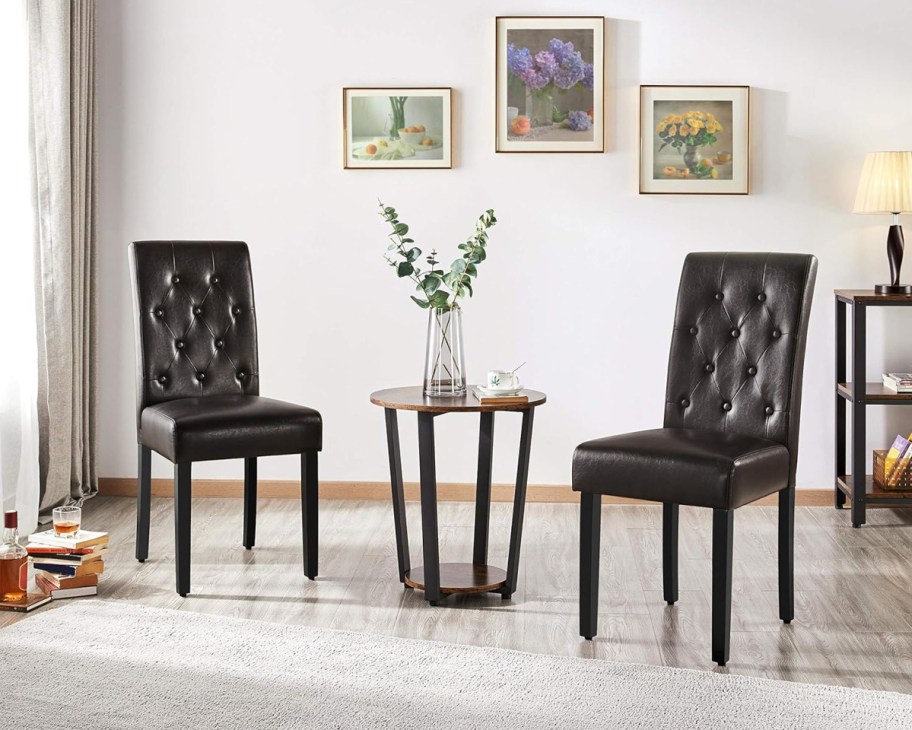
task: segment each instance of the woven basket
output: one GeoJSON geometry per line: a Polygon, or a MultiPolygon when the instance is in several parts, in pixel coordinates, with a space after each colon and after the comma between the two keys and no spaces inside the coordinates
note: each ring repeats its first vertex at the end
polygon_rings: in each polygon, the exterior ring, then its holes
{"type": "Polygon", "coordinates": [[[884,450],[875,450],[873,453],[873,479],[875,488],[879,490],[894,491],[912,491],[912,465],[906,467],[899,479],[890,484],[887,483],[886,463],[888,451],[884,450]]]}

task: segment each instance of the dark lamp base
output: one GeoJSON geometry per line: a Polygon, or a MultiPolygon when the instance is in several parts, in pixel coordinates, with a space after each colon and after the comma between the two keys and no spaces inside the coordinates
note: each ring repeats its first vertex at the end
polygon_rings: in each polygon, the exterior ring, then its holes
{"type": "Polygon", "coordinates": [[[873,288],[876,294],[893,295],[912,295],[912,285],[887,285],[877,285],[873,288]]]}

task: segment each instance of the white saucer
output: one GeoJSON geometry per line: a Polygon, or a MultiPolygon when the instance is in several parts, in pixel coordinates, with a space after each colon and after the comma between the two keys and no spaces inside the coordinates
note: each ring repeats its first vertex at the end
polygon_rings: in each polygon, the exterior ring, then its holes
{"type": "Polygon", "coordinates": [[[517,395],[523,391],[525,387],[521,386],[516,388],[492,388],[480,385],[476,388],[486,396],[513,396],[517,395]]]}

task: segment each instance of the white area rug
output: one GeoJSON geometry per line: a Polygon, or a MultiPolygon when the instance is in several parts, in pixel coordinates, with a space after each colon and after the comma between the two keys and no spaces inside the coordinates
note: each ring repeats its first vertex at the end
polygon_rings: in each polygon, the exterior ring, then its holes
{"type": "Polygon", "coordinates": [[[34,615],[0,632],[0,653],[6,673],[0,684],[0,727],[13,729],[42,726],[77,728],[389,728],[393,727],[526,728],[838,728],[912,728],[912,696],[722,675],[705,672],[532,654],[208,616],[114,602],[87,601],[34,615]]]}

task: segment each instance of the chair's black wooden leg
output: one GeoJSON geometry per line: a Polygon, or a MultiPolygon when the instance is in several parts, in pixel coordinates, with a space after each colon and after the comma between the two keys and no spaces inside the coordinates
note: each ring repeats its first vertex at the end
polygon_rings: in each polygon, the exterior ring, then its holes
{"type": "Polygon", "coordinates": [[[794,526],[795,504],[795,487],[789,487],[779,492],[779,530],[778,561],[779,583],[779,605],[780,619],[786,623],[790,623],[794,617],[794,526]]]}
{"type": "Polygon", "coordinates": [[[255,545],[256,529],[257,474],[257,461],[256,457],[244,458],[244,504],[243,527],[243,544],[246,549],[250,549],[255,545]]]}
{"type": "Polygon", "coordinates": [[[318,451],[310,451],[302,453],[302,476],[301,485],[304,573],[311,581],[316,579],[318,572],[318,535],[319,531],[318,514],[318,498],[319,492],[318,469],[318,451]]]}
{"type": "Polygon", "coordinates": [[[732,575],[733,535],[733,522],[734,510],[713,509],[712,585],[712,659],[720,666],[724,666],[729,659],[730,647],[732,575]]]}
{"type": "Polygon", "coordinates": [[[386,408],[385,412],[391,480],[391,495],[396,539],[399,576],[400,582],[404,583],[406,573],[410,571],[410,556],[403,483],[397,413],[396,409],[386,408]]]}
{"type": "Polygon", "coordinates": [[[477,565],[483,565],[487,564],[489,531],[493,451],[494,412],[481,413],[480,420],[478,461],[476,488],[476,502],[473,551],[473,563],[477,565]]]}
{"type": "Polygon", "coordinates": [[[597,633],[598,608],[599,565],[601,508],[601,495],[583,492],[581,496],[580,565],[580,634],[590,641],[597,633]]]}
{"type": "Polygon", "coordinates": [[[663,580],[664,598],[668,605],[673,605],[678,599],[678,544],[679,504],[663,503],[663,580]]]}
{"type": "Polygon", "coordinates": [[[145,446],[139,445],[138,450],[137,510],[135,557],[140,562],[144,562],[148,556],[151,496],[151,450],[145,446]]]}
{"type": "Polygon", "coordinates": [[[175,539],[176,547],[175,556],[176,578],[176,589],[178,594],[184,597],[190,592],[190,554],[191,532],[191,462],[174,464],[174,495],[175,539]]]}
{"type": "Polygon", "coordinates": [[[421,501],[425,598],[434,606],[441,600],[437,508],[437,495],[434,426],[434,414],[427,412],[418,412],[418,430],[420,474],[420,497],[421,501]]]}

